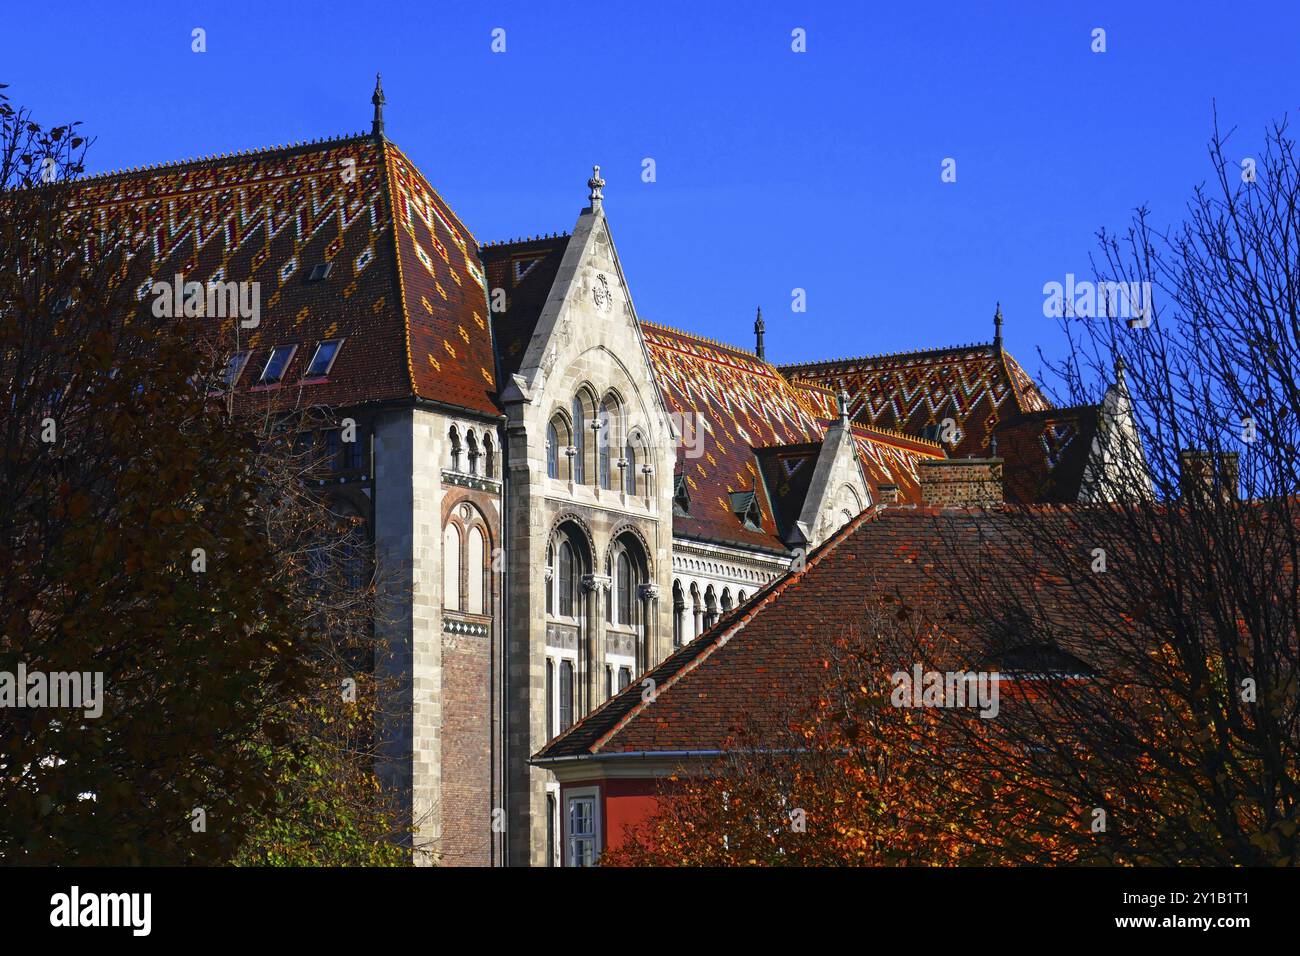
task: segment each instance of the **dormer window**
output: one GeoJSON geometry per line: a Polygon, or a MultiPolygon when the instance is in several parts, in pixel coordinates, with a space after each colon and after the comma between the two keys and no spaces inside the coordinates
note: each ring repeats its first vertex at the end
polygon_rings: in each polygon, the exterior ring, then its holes
{"type": "Polygon", "coordinates": [[[327,376],[342,344],[342,340],[327,340],[319,343],[311,361],[303,377],[307,379],[323,378],[327,376]]]}
{"type": "Polygon", "coordinates": [[[755,491],[744,491],[729,493],[731,508],[741,522],[747,529],[762,532],[761,511],[759,507],[755,491]]]}
{"type": "Polygon", "coordinates": [[[689,515],[690,509],[690,495],[685,473],[675,473],[674,478],[674,486],[673,505],[674,515],[684,517],[689,515]]]}
{"type": "Polygon", "coordinates": [[[313,282],[323,281],[330,276],[333,266],[333,262],[317,263],[312,269],[307,280],[313,282]]]}
{"type": "Polygon", "coordinates": [[[273,349],[269,358],[259,379],[259,385],[268,385],[277,384],[282,380],[296,350],[297,345],[287,345],[285,346],[278,346],[273,349]]]}

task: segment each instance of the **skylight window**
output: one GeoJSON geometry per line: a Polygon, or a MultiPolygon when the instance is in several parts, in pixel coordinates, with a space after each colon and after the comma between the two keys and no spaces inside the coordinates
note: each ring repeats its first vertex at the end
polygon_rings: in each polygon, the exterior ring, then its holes
{"type": "Polygon", "coordinates": [[[322,378],[328,375],[342,343],[342,340],[331,340],[320,342],[310,363],[303,376],[306,379],[322,378]]]}
{"type": "Polygon", "coordinates": [[[244,368],[249,358],[249,352],[245,351],[233,354],[229,360],[224,379],[225,385],[228,388],[232,387],[238,379],[244,368]]]}
{"type": "Polygon", "coordinates": [[[317,263],[312,269],[308,280],[314,282],[321,281],[329,277],[332,271],[333,266],[333,262],[317,263]]]}
{"type": "Polygon", "coordinates": [[[279,383],[283,378],[286,370],[296,350],[297,345],[287,345],[274,348],[259,379],[259,384],[266,385],[279,383]]]}

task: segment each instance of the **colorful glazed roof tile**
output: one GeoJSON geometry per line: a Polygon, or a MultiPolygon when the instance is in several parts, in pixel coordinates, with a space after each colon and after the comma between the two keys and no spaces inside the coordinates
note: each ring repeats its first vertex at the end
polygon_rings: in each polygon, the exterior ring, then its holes
{"type": "Polygon", "coordinates": [[[504,294],[503,308],[492,313],[492,322],[502,381],[517,372],[533,336],[538,319],[552,289],[570,237],[565,235],[484,245],[481,251],[488,278],[490,299],[500,289],[504,294]]]}
{"type": "Polygon", "coordinates": [[[1100,419],[1098,406],[1082,406],[1066,409],[1050,409],[1011,417],[1000,422],[995,431],[998,455],[1004,459],[1004,493],[1007,501],[1022,503],[1067,503],[1079,500],[1100,419]]]}
{"type": "Polygon", "coordinates": [[[793,381],[850,391],[850,411],[859,423],[922,437],[928,426],[936,426],[951,416],[960,432],[960,440],[952,450],[953,458],[986,454],[990,434],[998,420],[1020,413],[1044,410],[1051,407],[1032,380],[1011,356],[997,344],[981,344],[949,348],[780,366],[780,370],[793,381]]]}
{"type": "MultiPolygon", "coordinates": [[[[701,456],[690,458],[686,447],[679,449],[677,467],[690,487],[691,514],[674,518],[674,533],[709,540],[786,550],[780,516],[788,516],[794,497],[802,498],[792,486],[771,487],[762,474],[764,463],[783,458],[793,461],[819,447],[834,416],[822,415],[823,407],[808,398],[808,389],[796,388],[770,364],[744,350],[662,326],[642,322],[643,335],[668,409],[689,419],[697,415],[705,438],[701,456]],[[756,490],[763,518],[761,532],[746,528],[731,510],[730,493],[756,490]],[[770,494],[778,499],[775,512],[770,494]]],[[[944,457],[938,445],[854,428],[864,474],[874,497],[879,483],[897,484],[905,500],[920,500],[916,461],[925,457],[944,457]]]]}
{"type": "MultiPolygon", "coordinates": [[[[79,183],[75,204],[107,231],[126,228],[129,244],[155,281],[171,281],[177,273],[194,282],[257,282],[260,293],[260,324],[247,330],[226,318],[240,349],[252,351],[236,385],[248,403],[345,405],[419,397],[494,416],[495,367],[484,280],[474,237],[397,147],[380,138],[358,136],[144,168],[88,178],[79,183]],[[344,339],[327,377],[302,383],[302,377],[320,340],[344,339]],[[258,388],[257,378],[275,346],[297,346],[279,386],[258,388]]],[[[138,292],[142,302],[149,294],[148,284],[138,292]]]]}

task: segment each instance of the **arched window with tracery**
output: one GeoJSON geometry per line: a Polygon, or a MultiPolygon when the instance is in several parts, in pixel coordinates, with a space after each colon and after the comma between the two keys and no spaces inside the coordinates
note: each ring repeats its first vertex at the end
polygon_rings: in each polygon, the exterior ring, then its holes
{"type": "Polygon", "coordinates": [[[572,444],[575,449],[575,453],[571,460],[571,469],[572,479],[575,484],[585,484],[587,472],[585,465],[587,450],[586,433],[590,417],[582,393],[574,396],[572,404],[572,421],[573,429],[572,444]]]}

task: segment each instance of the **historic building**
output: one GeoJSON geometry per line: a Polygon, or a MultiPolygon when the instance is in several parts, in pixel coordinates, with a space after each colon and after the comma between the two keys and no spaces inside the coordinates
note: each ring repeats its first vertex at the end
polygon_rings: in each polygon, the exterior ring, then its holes
{"type": "Polygon", "coordinates": [[[77,201],[106,227],[124,228],[157,281],[255,284],[261,308],[256,324],[233,322],[229,382],[249,412],[322,407],[338,425],[324,436],[336,457],[334,497],[369,528],[380,604],[375,623],[378,668],[395,690],[385,705],[383,778],[409,803],[417,863],[546,865],[559,862],[560,794],[555,774],[528,761],[551,740],[743,604],[865,509],[880,502],[920,502],[924,463],[977,455],[1006,469],[1007,491],[1030,501],[1099,496],[1113,458],[1106,436],[1122,428],[1128,404],[1121,375],[1105,406],[1055,411],[1002,345],[999,323],[992,344],[786,367],[767,362],[760,313],[753,352],[641,318],[623,275],[596,168],[569,233],[482,245],[384,131],[379,86],[370,134],[164,165],[86,178],[77,201]]]}

